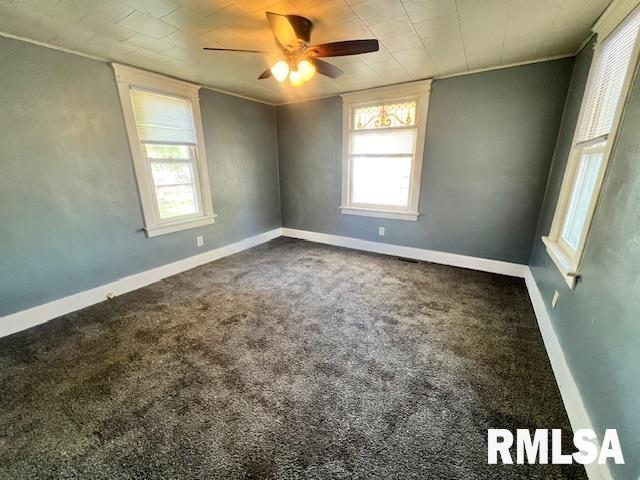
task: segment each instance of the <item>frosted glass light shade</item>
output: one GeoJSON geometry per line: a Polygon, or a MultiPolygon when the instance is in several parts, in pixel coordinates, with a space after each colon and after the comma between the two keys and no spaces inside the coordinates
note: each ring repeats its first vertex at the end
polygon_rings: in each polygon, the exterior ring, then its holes
{"type": "Polygon", "coordinates": [[[271,72],[274,77],[277,81],[282,82],[286,79],[289,73],[289,66],[286,61],[281,60],[271,67],[271,72]]]}
{"type": "Polygon", "coordinates": [[[297,70],[301,73],[304,83],[312,79],[316,72],[316,68],[310,61],[306,60],[301,60],[297,66],[297,70]]]}
{"type": "Polygon", "coordinates": [[[292,70],[290,73],[290,81],[292,86],[297,87],[303,84],[304,80],[301,72],[297,70],[292,70]]]}

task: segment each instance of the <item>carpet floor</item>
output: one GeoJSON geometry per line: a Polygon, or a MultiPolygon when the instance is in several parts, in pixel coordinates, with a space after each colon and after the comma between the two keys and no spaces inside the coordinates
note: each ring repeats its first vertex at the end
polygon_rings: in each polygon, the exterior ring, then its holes
{"type": "Polygon", "coordinates": [[[0,479],[30,478],[127,479],[525,479],[586,478],[582,467],[571,465],[487,465],[487,428],[562,428],[568,445],[571,431],[522,279],[477,272],[281,238],[0,340],[0,479]]]}

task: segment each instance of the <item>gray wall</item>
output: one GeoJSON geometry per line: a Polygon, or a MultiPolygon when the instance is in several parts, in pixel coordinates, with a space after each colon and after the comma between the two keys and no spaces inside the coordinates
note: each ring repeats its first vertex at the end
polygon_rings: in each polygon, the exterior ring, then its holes
{"type": "Polygon", "coordinates": [[[200,91],[202,113],[216,221],[213,225],[147,239],[141,229],[143,224],[131,158],[113,72],[108,64],[6,38],[0,39],[0,132],[0,316],[94,287],[122,277],[215,248],[281,226],[274,107],[205,90],[200,91]],[[197,248],[195,235],[204,235],[205,247],[197,248]]]}
{"type": "Polygon", "coordinates": [[[307,230],[520,263],[528,261],[573,63],[572,58],[434,81],[431,93],[419,209],[421,215],[417,222],[346,215],[339,213],[341,185],[341,99],[337,97],[278,107],[278,139],[283,226],[307,230]],[[377,236],[378,226],[386,226],[386,237],[377,236]]]}
{"type": "Polygon", "coordinates": [[[586,245],[582,276],[574,290],[569,290],[548,255],[539,237],[549,232],[568,156],[592,56],[592,47],[586,47],[577,59],[566,107],[530,263],[534,276],[544,298],[557,335],[594,425],[599,429],[617,428],[627,465],[611,467],[617,479],[636,479],[640,477],[640,343],[640,134],[640,81],[635,82],[621,128],[619,140],[612,157],[592,229],[586,245]],[[556,288],[560,294],[556,310],[551,309],[550,302],[556,288]]]}

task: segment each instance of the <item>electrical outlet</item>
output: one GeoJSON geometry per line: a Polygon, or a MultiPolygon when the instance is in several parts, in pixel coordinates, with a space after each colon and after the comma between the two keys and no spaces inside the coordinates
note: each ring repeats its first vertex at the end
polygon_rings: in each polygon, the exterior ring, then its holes
{"type": "Polygon", "coordinates": [[[202,247],[204,243],[203,236],[197,236],[196,238],[198,247],[202,247]]]}
{"type": "Polygon", "coordinates": [[[559,298],[559,293],[556,289],[555,291],[552,300],[551,305],[552,303],[552,308],[555,309],[559,298]]]}
{"type": "Polygon", "coordinates": [[[384,236],[385,234],[385,227],[379,227],[378,232],[379,236],[384,236]]]}

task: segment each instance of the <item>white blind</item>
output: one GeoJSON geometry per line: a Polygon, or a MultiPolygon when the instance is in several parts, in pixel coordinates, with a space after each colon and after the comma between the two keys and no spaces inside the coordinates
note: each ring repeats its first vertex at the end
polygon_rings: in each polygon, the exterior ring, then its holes
{"type": "Polygon", "coordinates": [[[141,142],[146,143],[175,144],[196,144],[196,138],[192,112],[190,102],[183,98],[170,96],[139,89],[131,89],[131,95],[137,128],[141,142]]]}
{"type": "Polygon", "coordinates": [[[585,110],[579,130],[578,142],[585,142],[609,134],[612,126],[635,44],[640,24],[640,12],[636,11],[615,31],[608,36],[603,42],[585,106],[585,110]]]}

